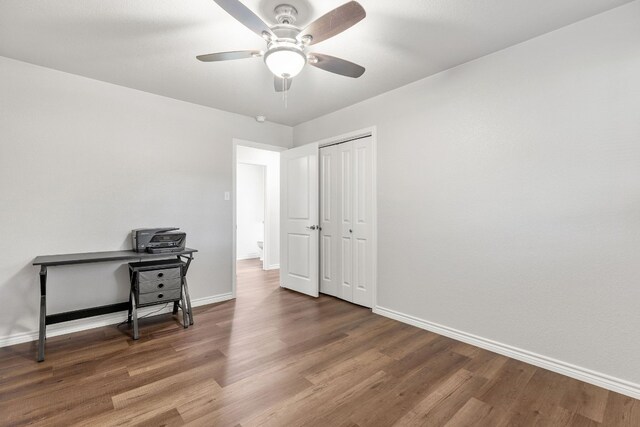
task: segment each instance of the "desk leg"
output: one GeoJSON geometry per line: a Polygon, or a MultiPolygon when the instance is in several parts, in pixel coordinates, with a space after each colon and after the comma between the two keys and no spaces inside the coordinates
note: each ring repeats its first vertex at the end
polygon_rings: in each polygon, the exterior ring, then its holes
{"type": "Polygon", "coordinates": [[[184,292],[186,301],[186,307],[188,311],[189,319],[189,324],[192,325],[194,324],[193,316],[190,297],[188,287],[186,276],[184,276],[183,279],[184,292]]]}
{"type": "Polygon", "coordinates": [[[127,322],[130,326],[131,325],[132,319],[132,311],[133,305],[132,307],[133,294],[134,293],[130,292],[129,301],[128,313],[127,322]]]}
{"type": "Polygon", "coordinates": [[[134,294],[132,289],[130,297],[131,301],[131,306],[133,325],[133,338],[134,340],[138,340],[139,338],[138,323],[137,308],[134,294]]]}
{"type": "Polygon", "coordinates": [[[46,335],[46,289],[47,271],[47,267],[43,265],[40,272],[40,291],[41,295],[40,300],[40,311],[39,334],[37,361],[40,362],[44,361],[44,351],[46,335]]]}
{"type": "Polygon", "coordinates": [[[178,313],[178,303],[176,300],[173,305],[173,309],[172,314],[174,315],[178,313]]]}
{"type": "Polygon", "coordinates": [[[130,268],[129,270],[130,280],[130,288],[129,303],[127,321],[128,325],[131,325],[132,319],[132,311],[133,307],[132,302],[134,297],[133,290],[134,292],[135,283],[134,281],[135,277],[133,272],[130,268]]]}
{"type": "Polygon", "coordinates": [[[187,313],[186,304],[185,302],[186,298],[185,292],[182,292],[181,306],[182,310],[183,318],[183,326],[185,329],[188,328],[189,324],[189,318],[187,313]]]}
{"type": "Polygon", "coordinates": [[[179,302],[182,306],[182,327],[186,329],[189,327],[189,316],[187,315],[187,311],[186,307],[184,303],[185,297],[183,291],[182,296],[182,301],[179,302]]]}
{"type": "MultiPolygon", "coordinates": [[[[193,255],[185,256],[186,260],[186,263],[184,267],[183,274],[183,282],[184,292],[186,295],[186,299],[187,307],[189,315],[189,324],[192,325],[194,324],[193,316],[190,297],[186,277],[188,270],[193,259],[193,255]]],[[[178,254],[178,260],[182,260],[182,256],[178,254]]]]}
{"type": "MultiPolygon", "coordinates": [[[[186,263],[184,267],[183,275],[186,276],[191,262],[193,260],[193,256],[191,255],[183,257],[186,258],[186,263]]],[[[177,258],[180,262],[182,260],[183,256],[184,255],[178,255],[177,258]]]]}

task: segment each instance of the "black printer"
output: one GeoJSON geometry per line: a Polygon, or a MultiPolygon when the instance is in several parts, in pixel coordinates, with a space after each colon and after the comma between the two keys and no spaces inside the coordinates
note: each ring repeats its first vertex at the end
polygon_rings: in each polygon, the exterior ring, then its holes
{"type": "Polygon", "coordinates": [[[131,233],[133,250],[137,252],[162,253],[170,253],[184,251],[186,242],[186,233],[181,231],[176,231],[180,228],[172,227],[164,228],[148,228],[134,229],[131,233]]]}

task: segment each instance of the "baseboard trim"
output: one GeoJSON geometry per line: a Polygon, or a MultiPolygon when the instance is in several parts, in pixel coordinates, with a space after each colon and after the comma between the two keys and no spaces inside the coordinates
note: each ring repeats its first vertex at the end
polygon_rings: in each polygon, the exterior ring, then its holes
{"type": "MultiPolygon", "coordinates": [[[[51,325],[47,326],[47,336],[52,337],[120,323],[127,318],[127,311],[115,313],[51,325]]],[[[27,342],[38,340],[38,331],[29,331],[0,337],[0,347],[4,347],[27,342]]],[[[231,293],[226,293],[195,299],[192,300],[192,306],[196,307],[226,301],[234,298],[231,293]]],[[[163,309],[159,311],[157,306],[153,307],[146,307],[138,309],[138,316],[142,317],[157,310],[157,315],[172,312],[172,303],[163,309]]]]}
{"type": "Polygon", "coordinates": [[[212,304],[226,301],[234,298],[231,292],[227,293],[205,297],[200,298],[192,300],[192,306],[195,307],[212,304]]]}
{"type": "Polygon", "coordinates": [[[260,254],[258,253],[250,253],[252,254],[247,254],[239,256],[237,256],[236,260],[238,261],[245,260],[256,259],[260,258],[260,254]]]}
{"type": "Polygon", "coordinates": [[[280,265],[278,264],[273,264],[275,265],[268,266],[263,269],[265,270],[273,270],[280,269],[280,265]]]}
{"type": "Polygon", "coordinates": [[[460,341],[521,361],[582,381],[638,399],[640,399],[640,385],[585,368],[495,341],[432,322],[379,306],[374,306],[373,312],[382,316],[386,317],[460,341]]]}

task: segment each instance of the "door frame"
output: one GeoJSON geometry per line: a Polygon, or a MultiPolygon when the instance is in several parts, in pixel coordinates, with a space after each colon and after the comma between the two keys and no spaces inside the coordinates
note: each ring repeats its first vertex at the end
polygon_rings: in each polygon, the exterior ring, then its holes
{"type": "Polygon", "coordinates": [[[372,150],[372,204],[373,208],[372,217],[372,240],[373,252],[372,257],[373,263],[372,306],[372,310],[377,306],[378,260],[378,238],[377,215],[378,206],[377,203],[377,126],[369,127],[349,132],[317,141],[319,149],[326,146],[348,141],[360,137],[371,136],[372,150]]]}
{"type": "MultiPolygon", "coordinates": [[[[236,195],[237,191],[237,147],[242,146],[269,151],[279,152],[287,150],[287,147],[265,144],[236,138],[232,138],[232,190],[231,194],[232,210],[232,289],[232,298],[236,299],[237,281],[236,272],[237,242],[237,199],[236,195]]],[[[266,178],[265,180],[265,188],[266,186],[266,178]]]]}

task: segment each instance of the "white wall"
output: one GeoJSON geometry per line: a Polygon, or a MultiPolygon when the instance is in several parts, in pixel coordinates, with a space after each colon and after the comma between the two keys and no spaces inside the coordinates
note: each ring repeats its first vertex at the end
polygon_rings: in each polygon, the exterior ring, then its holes
{"type": "Polygon", "coordinates": [[[260,258],[261,252],[257,244],[258,241],[264,241],[265,199],[265,179],[266,167],[261,165],[238,163],[237,168],[236,190],[237,214],[237,243],[236,257],[238,260],[255,258],[260,258]]]}
{"type": "MultiPolygon", "coordinates": [[[[272,151],[243,145],[237,145],[236,150],[236,160],[245,164],[261,165],[266,168],[266,183],[265,206],[266,215],[265,219],[264,238],[265,244],[263,266],[266,269],[279,269],[280,245],[280,153],[276,151],[272,151]]],[[[251,144],[250,142],[244,141],[237,141],[238,144],[251,144]]],[[[238,246],[240,237],[238,234],[238,246]]],[[[239,187],[237,191],[239,194],[239,187]]]]}
{"type": "Polygon", "coordinates": [[[595,371],[601,380],[608,375],[630,382],[640,396],[640,159],[640,0],[295,127],[294,142],[298,145],[374,125],[378,128],[378,304],[389,314],[413,316],[417,323],[431,322],[531,352],[595,371]]]}
{"type": "MultiPolygon", "coordinates": [[[[177,226],[187,232],[187,245],[199,250],[189,274],[192,299],[230,294],[232,263],[232,201],[224,201],[224,192],[232,190],[232,139],[236,137],[275,145],[290,146],[292,128],[270,123],[259,124],[251,118],[166,98],[0,57],[0,225],[6,249],[0,260],[0,344],[3,338],[37,330],[39,288],[36,268],[30,265],[36,255],[130,248],[129,233],[134,227],[177,226]]],[[[126,267],[116,263],[70,266],[49,269],[49,309],[51,313],[127,299],[128,281],[126,267]]]]}

